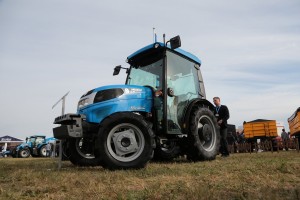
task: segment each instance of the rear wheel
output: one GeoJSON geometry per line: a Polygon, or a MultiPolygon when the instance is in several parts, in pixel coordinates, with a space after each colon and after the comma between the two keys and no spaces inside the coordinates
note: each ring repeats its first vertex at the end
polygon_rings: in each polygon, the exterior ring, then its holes
{"type": "Polygon", "coordinates": [[[218,125],[215,117],[212,111],[207,108],[199,107],[195,107],[192,111],[192,115],[190,118],[190,131],[189,140],[193,147],[189,149],[188,158],[195,161],[200,160],[214,160],[219,150],[220,140],[219,126],[218,125]]]}
{"type": "Polygon", "coordinates": [[[156,143],[157,145],[154,151],[154,157],[153,159],[157,161],[170,161],[179,156],[180,152],[180,148],[175,140],[166,140],[162,142],[160,142],[160,141],[156,143]]]}
{"type": "Polygon", "coordinates": [[[15,147],[12,151],[12,154],[11,154],[13,158],[16,158],[17,156],[17,152],[15,147]]]}
{"type": "Polygon", "coordinates": [[[30,155],[30,150],[27,148],[23,148],[23,149],[19,151],[19,157],[22,158],[28,158],[30,155]]]}
{"type": "MultiPolygon", "coordinates": [[[[71,154],[69,146],[68,141],[64,140],[61,140],[62,144],[62,160],[69,160],[69,158],[71,154]]],[[[56,148],[57,156],[59,156],[59,145],[57,145],[56,148]]]]}
{"type": "Polygon", "coordinates": [[[100,158],[94,154],[94,141],[93,139],[83,138],[76,138],[67,140],[68,144],[68,151],[69,155],[68,157],[71,162],[75,165],[82,166],[95,166],[100,165],[100,158]]]}
{"type": "Polygon", "coordinates": [[[110,116],[103,121],[100,128],[98,137],[99,139],[98,144],[99,148],[98,151],[102,160],[103,167],[111,169],[119,169],[140,168],[144,167],[148,161],[152,159],[153,155],[153,149],[155,146],[154,135],[150,127],[147,123],[142,116],[132,113],[117,113],[110,116]]]}
{"type": "Polygon", "coordinates": [[[39,152],[39,156],[42,157],[46,157],[47,155],[46,145],[42,145],[44,146],[40,147],[39,152]]]}

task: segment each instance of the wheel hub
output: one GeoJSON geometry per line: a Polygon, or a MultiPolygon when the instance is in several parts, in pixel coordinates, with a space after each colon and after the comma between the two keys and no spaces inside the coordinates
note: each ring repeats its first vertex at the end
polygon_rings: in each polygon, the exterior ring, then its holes
{"type": "Polygon", "coordinates": [[[121,145],[124,147],[129,147],[131,143],[130,139],[128,138],[122,138],[121,141],[121,145]]]}
{"type": "Polygon", "coordinates": [[[113,141],[115,148],[116,154],[120,156],[123,156],[127,154],[136,152],[138,149],[138,144],[133,130],[131,129],[126,130],[121,132],[114,133],[113,137],[113,141]]]}
{"type": "Polygon", "coordinates": [[[203,135],[203,139],[206,141],[210,141],[211,140],[212,132],[211,127],[207,124],[206,123],[203,127],[202,131],[203,135]]]}

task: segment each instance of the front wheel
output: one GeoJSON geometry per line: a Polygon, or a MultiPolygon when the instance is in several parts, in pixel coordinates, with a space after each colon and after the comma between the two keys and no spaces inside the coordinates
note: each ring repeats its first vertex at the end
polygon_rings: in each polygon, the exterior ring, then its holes
{"type": "Polygon", "coordinates": [[[19,157],[22,158],[28,158],[30,155],[30,150],[27,148],[23,148],[23,149],[19,151],[19,157]]]}
{"type": "Polygon", "coordinates": [[[69,155],[68,157],[72,164],[80,166],[96,166],[100,165],[100,157],[95,155],[94,152],[94,141],[93,139],[85,138],[73,138],[75,139],[71,139],[67,140],[68,146],[68,151],[69,155]]]}
{"type": "Polygon", "coordinates": [[[219,125],[218,127],[217,121],[212,111],[207,108],[199,107],[195,107],[192,111],[192,115],[190,119],[190,132],[189,139],[193,145],[188,156],[191,160],[214,160],[219,150],[220,140],[219,125]]]}
{"type": "Polygon", "coordinates": [[[99,137],[98,143],[99,147],[98,151],[102,160],[102,164],[104,168],[115,169],[120,169],[141,168],[145,166],[149,160],[151,160],[153,156],[153,150],[155,146],[154,135],[148,123],[139,114],[129,113],[117,113],[110,116],[103,121],[99,130],[98,139],[99,137]]]}

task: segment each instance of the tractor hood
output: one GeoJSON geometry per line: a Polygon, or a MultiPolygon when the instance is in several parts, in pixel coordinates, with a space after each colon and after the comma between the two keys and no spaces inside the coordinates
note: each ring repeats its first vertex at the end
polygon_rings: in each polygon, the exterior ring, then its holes
{"type": "Polygon", "coordinates": [[[23,143],[19,145],[16,147],[17,152],[18,151],[21,149],[25,149],[23,148],[28,147],[31,145],[28,143],[23,143]]]}
{"type": "Polygon", "coordinates": [[[152,88],[135,85],[110,85],[93,89],[82,96],[78,104],[78,114],[82,114],[86,116],[88,122],[98,123],[111,114],[117,112],[151,112],[152,103],[153,97],[152,88]]]}
{"type": "Polygon", "coordinates": [[[79,102],[78,105],[78,110],[79,110],[87,106],[97,103],[105,102],[110,101],[116,99],[120,100],[139,99],[152,99],[152,93],[150,88],[136,85],[107,85],[109,86],[104,86],[93,89],[88,92],[81,97],[79,102]]]}

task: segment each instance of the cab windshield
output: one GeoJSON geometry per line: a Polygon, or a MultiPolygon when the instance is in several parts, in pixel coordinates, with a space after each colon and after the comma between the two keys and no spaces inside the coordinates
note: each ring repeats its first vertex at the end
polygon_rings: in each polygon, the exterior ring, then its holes
{"type": "Polygon", "coordinates": [[[161,58],[160,60],[144,66],[131,66],[130,74],[128,75],[126,84],[131,85],[150,86],[156,90],[158,89],[162,89],[162,79],[163,65],[163,61],[161,58]]]}
{"type": "Polygon", "coordinates": [[[31,137],[30,140],[30,142],[35,143],[39,144],[37,143],[43,143],[44,139],[44,137],[31,137]]]}

